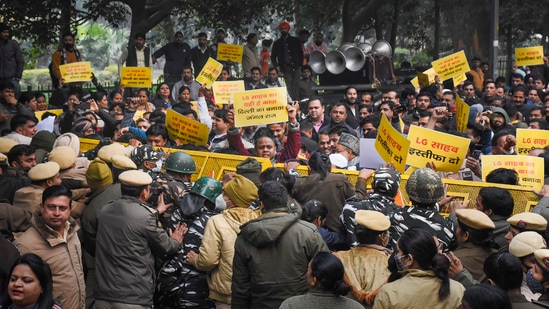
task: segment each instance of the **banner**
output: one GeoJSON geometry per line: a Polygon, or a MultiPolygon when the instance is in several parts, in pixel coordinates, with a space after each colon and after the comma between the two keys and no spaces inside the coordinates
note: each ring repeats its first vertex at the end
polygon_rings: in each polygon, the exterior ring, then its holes
{"type": "Polygon", "coordinates": [[[198,75],[196,81],[203,86],[207,87],[211,86],[221,73],[222,69],[223,69],[223,65],[214,59],[210,57],[198,75]]]}
{"type": "Polygon", "coordinates": [[[217,60],[222,61],[242,62],[243,52],[244,46],[240,45],[229,44],[219,43],[218,46],[217,56],[217,60]]]}
{"type": "Polygon", "coordinates": [[[469,65],[467,59],[463,50],[460,51],[440,59],[436,60],[432,62],[433,69],[440,78],[441,81],[451,78],[455,77],[459,77],[466,73],[470,71],[469,65]]]}
{"type": "Polygon", "coordinates": [[[525,129],[517,129],[516,134],[516,153],[519,155],[528,155],[529,152],[534,149],[543,149],[549,145],[549,131],[545,130],[525,129]]]}
{"type": "Polygon", "coordinates": [[[535,47],[515,48],[515,52],[516,66],[544,65],[543,56],[543,46],[533,46],[535,47]]]}
{"type": "Polygon", "coordinates": [[[233,98],[235,115],[234,113],[235,126],[242,127],[255,125],[276,123],[289,121],[288,120],[286,92],[287,91],[285,87],[277,87],[273,88],[261,89],[234,93],[233,98]]]}
{"type": "Polygon", "coordinates": [[[60,72],[64,83],[80,82],[84,82],[91,81],[92,75],[92,71],[90,62],[75,62],[66,64],[59,65],[60,72]]]}
{"type": "Polygon", "coordinates": [[[421,73],[410,81],[415,88],[421,88],[429,85],[435,83],[435,78],[436,74],[433,68],[431,68],[421,73]],[[427,75],[428,79],[427,81],[423,79],[425,79],[424,75],[427,75]],[[421,83],[420,84],[419,77],[423,78],[421,83]],[[427,82],[426,86],[425,84],[424,86],[425,82],[427,82]]]}
{"type": "Polygon", "coordinates": [[[527,186],[537,190],[541,189],[544,183],[544,159],[539,157],[511,155],[486,155],[482,157],[482,171],[483,181],[485,181],[486,176],[492,171],[499,168],[505,168],[515,170],[518,174],[520,179],[518,184],[522,186],[527,186]]]}
{"type": "Polygon", "coordinates": [[[469,118],[470,106],[466,103],[458,96],[456,96],[456,127],[458,132],[460,132],[465,133],[467,128],[468,120],[469,118]]]}
{"type": "Polygon", "coordinates": [[[152,88],[152,67],[122,67],[121,72],[121,83],[124,87],[139,88],[152,88]]]}
{"type": "Polygon", "coordinates": [[[63,112],[63,110],[61,109],[52,109],[54,110],[37,111],[35,113],[35,117],[40,121],[43,115],[43,114],[47,112],[52,113],[58,116],[62,114],[63,112]]]}
{"type": "Polygon", "coordinates": [[[201,123],[184,116],[170,109],[166,110],[166,125],[169,135],[172,140],[179,140],[183,144],[193,143],[199,146],[206,146],[208,142],[209,129],[207,125],[201,123]]]}
{"type": "Polygon", "coordinates": [[[452,172],[459,172],[471,141],[470,139],[412,125],[409,130],[408,139],[410,142],[410,146],[406,163],[416,167],[426,167],[427,162],[435,164],[437,171],[452,172]]]}
{"type": "Polygon", "coordinates": [[[241,92],[245,91],[245,86],[243,80],[239,80],[237,81],[217,81],[213,83],[213,92],[216,103],[227,104],[232,102],[233,94],[236,92],[241,92]]]}
{"type": "MultiPolygon", "coordinates": [[[[403,136],[391,125],[386,116],[382,116],[381,122],[378,128],[378,132],[375,143],[375,148],[381,157],[388,163],[393,162],[395,169],[402,173],[404,173],[407,157],[408,149],[410,145],[410,141],[403,136]]],[[[361,151],[361,159],[362,161],[362,156],[368,154],[361,151]]]]}

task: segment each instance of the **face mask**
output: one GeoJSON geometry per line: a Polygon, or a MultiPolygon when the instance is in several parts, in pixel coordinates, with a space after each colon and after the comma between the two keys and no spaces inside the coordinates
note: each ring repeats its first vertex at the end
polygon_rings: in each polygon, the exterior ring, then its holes
{"type": "Polygon", "coordinates": [[[527,284],[530,289],[533,293],[541,293],[545,290],[544,289],[540,282],[535,279],[532,274],[530,269],[529,269],[526,274],[527,284]]]}
{"type": "Polygon", "coordinates": [[[223,210],[227,208],[227,205],[225,199],[223,198],[223,194],[221,194],[216,198],[215,202],[215,206],[216,210],[223,210]]]}
{"type": "Polygon", "coordinates": [[[403,263],[402,260],[405,256],[399,256],[395,255],[394,259],[398,270],[399,272],[404,271],[406,267],[403,263]]]}
{"type": "Polygon", "coordinates": [[[156,167],[151,170],[154,172],[160,172],[160,171],[162,167],[162,159],[161,159],[157,161],[156,162],[156,167]]]}

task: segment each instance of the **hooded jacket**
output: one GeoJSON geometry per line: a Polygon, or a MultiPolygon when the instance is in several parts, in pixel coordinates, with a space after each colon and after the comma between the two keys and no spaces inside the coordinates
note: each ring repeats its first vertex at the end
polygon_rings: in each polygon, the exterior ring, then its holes
{"type": "Polygon", "coordinates": [[[210,291],[210,298],[227,304],[231,304],[231,281],[233,269],[234,245],[242,224],[258,217],[252,209],[246,208],[234,207],[226,210],[221,214],[211,217],[206,226],[198,257],[192,263],[197,269],[211,272],[207,278],[210,291]]]}
{"type": "Polygon", "coordinates": [[[232,308],[278,308],[283,301],[291,296],[304,294],[308,289],[307,279],[306,275],[309,261],[319,252],[323,251],[328,252],[327,246],[313,224],[300,220],[295,215],[286,213],[286,208],[280,208],[265,213],[258,218],[241,226],[241,231],[236,240],[233,264],[232,291],[232,308]]]}

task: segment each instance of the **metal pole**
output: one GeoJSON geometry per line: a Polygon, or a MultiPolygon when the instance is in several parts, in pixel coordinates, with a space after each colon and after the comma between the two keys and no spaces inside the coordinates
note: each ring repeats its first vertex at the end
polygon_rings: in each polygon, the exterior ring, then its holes
{"type": "MultiPolygon", "coordinates": [[[[492,72],[492,76],[494,80],[498,77],[498,67],[497,69],[498,61],[498,55],[499,39],[498,41],[499,35],[498,36],[499,28],[499,0],[492,0],[491,18],[490,29],[490,40],[492,43],[490,46],[489,58],[490,68],[492,72]]],[[[511,59],[506,60],[511,62],[511,59]]]]}

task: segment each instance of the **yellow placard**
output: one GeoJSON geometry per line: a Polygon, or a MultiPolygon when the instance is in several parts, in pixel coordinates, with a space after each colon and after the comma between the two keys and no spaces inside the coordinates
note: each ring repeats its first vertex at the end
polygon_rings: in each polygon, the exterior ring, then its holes
{"type": "Polygon", "coordinates": [[[378,132],[375,143],[375,148],[381,157],[388,163],[393,162],[395,167],[399,172],[404,173],[406,164],[408,150],[410,142],[395,129],[388,120],[386,116],[382,116],[381,122],[378,128],[378,132]]]}
{"type": "Polygon", "coordinates": [[[229,44],[219,43],[218,46],[217,56],[217,60],[222,61],[242,62],[243,52],[243,48],[245,47],[241,45],[229,44]]]}
{"type": "Polygon", "coordinates": [[[407,164],[418,167],[426,167],[426,163],[434,163],[436,167],[437,171],[452,172],[458,172],[461,167],[470,143],[470,139],[457,136],[417,126],[412,125],[409,130],[408,139],[410,143],[407,159],[407,164]]]}
{"type": "Polygon", "coordinates": [[[59,65],[60,72],[64,83],[81,82],[91,81],[92,71],[90,62],[75,62],[66,64],[59,65]]]}
{"type": "Polygon", "coordinates": [[[191,143],[200,146],[206,146],[208,142],[209,129],[207,125],[201,123],[184,116],[170,109],[166,110],[166,126],[169,135],[172,140],[179,140],[182,144],[191,143]]]}
{"type": "Polygon", "coordinates": [[[149,67],[122,67],[121,71],[120,82],[124,87],[143,88],[152,88],[152,69],[149,67]]]}
{"type": "Polygon", "coordinates": [[[482,157],[482,172],[483,180],[484,182],[486,177],[491,171],[500,168],[514,169],[518,174],[520,179],[519,181],[519,185],[526,186],[539,190],[541,189],[544,183],[544,159],[539,157],[510,155],[486,155],[482,157]]]}
{"type": "Polygon", "coordinates": [[[43,115],[43,114],[47,112],[52,113],[58,116],[63,113],[63,110],[61,109],[55,109],[51,110],[41,111],[36,111],[35,113],[35,117],[40,121],[43,115]]]}
{"type": "Polygon", "coordinates": [[[467,80],[467,76],[464,74],[460,75],[462,76],[455,76],[453,77],[453,81],[454,87],[456,87],[463,82],[467,80]]]}
{"type": "Polygon", "coordinates": [[[245,86],[243,80],[239,80],[237,81],[217,81],[213,83],[213,92],[215,99],[216,103],[227,104],[232,102],[233,93],[237,92],[241,92],[245,91],[245,86]]]}
{"type": "Polygon", "coordinates": [[[239,127],[284,122],[288,121],[288,115],[286,107],[287,103],[287,91],[285,87],[274,87],[265,89],[253,90],[241,92],[237,92],[233,94],[235,116],[235,126],[239,127]]]}
{"type": "Polygon", "coordinates": [[[549,131],[545,130],[527,129],[517,129],[516,134],[516,153],[520,155],[528,155],[529,152],[534,149],[543,149],[549,145],[549,131]]]}
{"type": "Polygon", "coordinates": [[[197,120],[201,120],[200,119],[198,111],[198,101],[190,101],[191,105],[191,109],[195,111],[197,115],[197,120]]]}
{"type": "Polygon", "coordinates": [[[456,125],[458,132],[460,132],[465,133],[467,128],[468,120],[469,118],[470,106],[466,103],[458,96],[456,96],[456,125]]]}
{"type": "Polygon", "coordinates": [[[210,57],[198,75],[196,81],[203,86],[207,87],[211,86],[221,73],[222,69],[223,69],[223,65],[214,59],[210,57]]]}
{"type": "Polygon", "coordinates": [[[454,77],[458,77],[470,71],[469,65],[464,51],[462,50],[460,51],[440,59],[433,61],[432,64],[433,68],[438,76],[439,76],[441,81],[454,77]]]}
{"type": "Polygon", "coordinates": [[[139,119],[142,118],[143,118],[143,116],[146,111],[140,110],[136,111],[135,112],[133,118],[134,122],[139,119]]]}
{"type": "Polygon", "coordinates": [[[519,66],[540,65],[544,65],[543,56],[543,46],[533,46],[535,47],[515,48],[515,60],[517,65],[519,66]]]}
{"type": "MultiPolygon", "coordinates": [[[[428,82],[427,86],[431,84],[435,83],[435,78],[436,74],[433,68],[431,68],[419,74],[426,74],[428,77],[428,82]]],[[[417,76],[411,80],[412,85],[416,88],[419,88],[424,87],[419,81],[419,75],[417,76]]]]}

